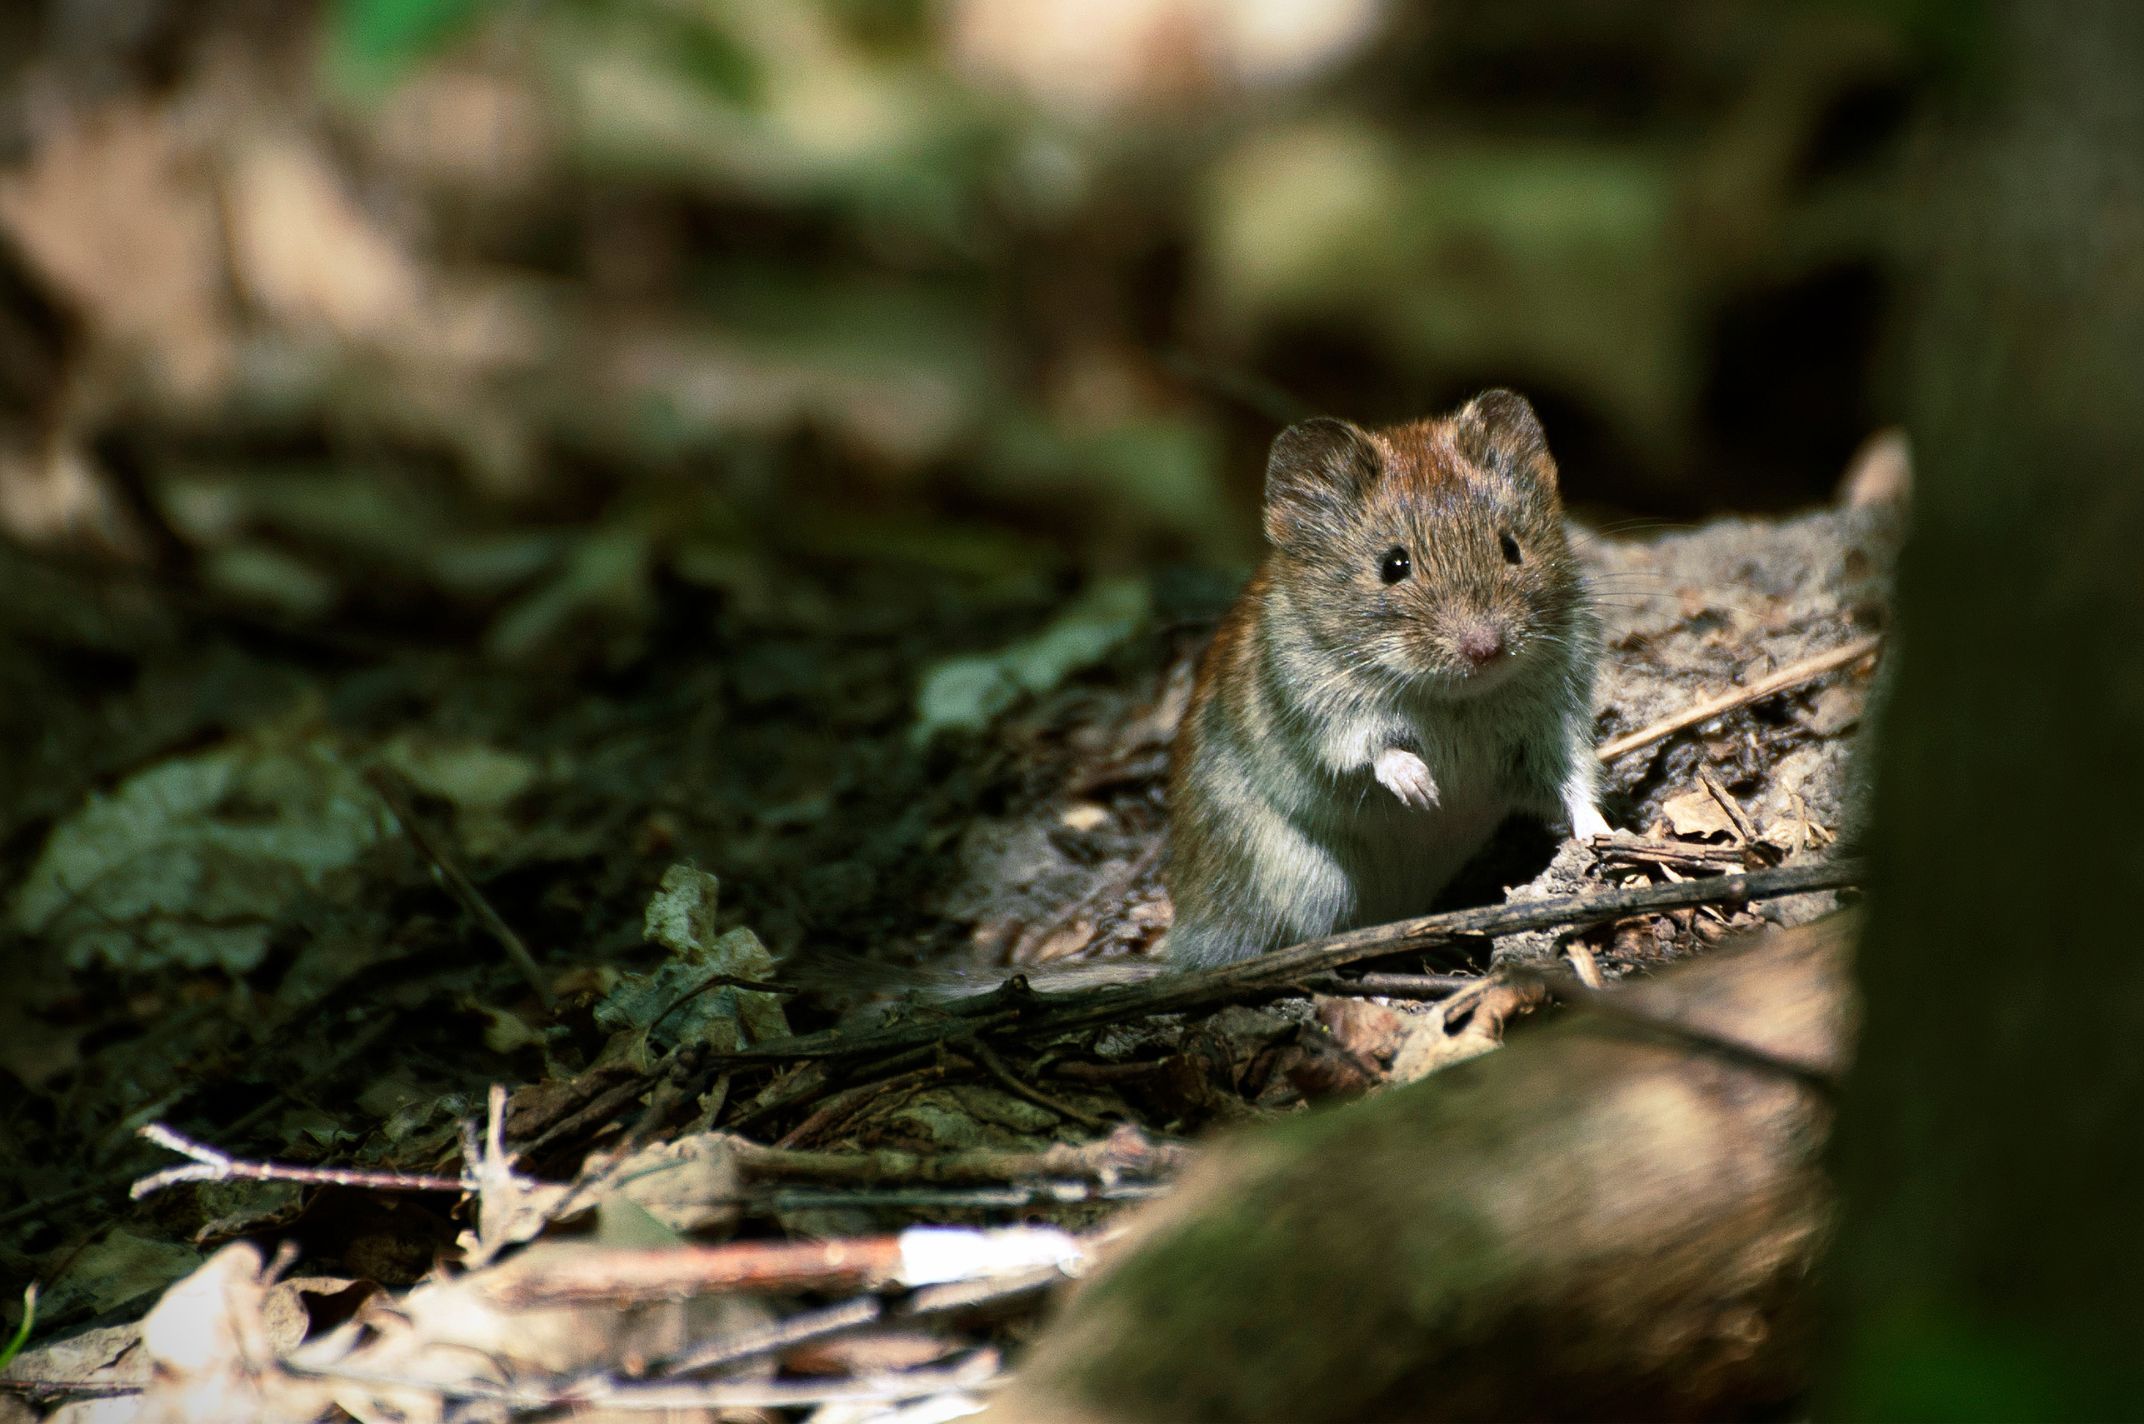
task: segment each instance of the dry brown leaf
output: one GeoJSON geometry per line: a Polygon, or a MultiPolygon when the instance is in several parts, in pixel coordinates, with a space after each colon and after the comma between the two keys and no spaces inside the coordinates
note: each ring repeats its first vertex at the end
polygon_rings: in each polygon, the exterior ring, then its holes
{"type": "Polygon", "coordinates": [[[1819,737],[1836,737],[1861,719],[1867,694],[1860,688],[1842,684],[1835,684],[1826,687],[1817,693],[1801,716],[1802,724],[1819,737]]]}
{"type": "Polygon", "coordinates": [[[229,211],[235,275],[247,296],[275,318],[302,327],[318,327],[345,338],[377,339],[417,325],[424,315],[424,285],[414,261],[357,206],[316,148],[291,135],[256,140],[239,158],[230,181],[229,211]]]}
{"type": "Polygon", "coordinates": [[[153,382],[185,402],[208,399],[224,387],[232,371],[232,314],[225,299],[224,257],[212,161],[198,137],[170,107],[123,100],[82,118],[36,147],[26,166],[0,178],[0,222],[49,284],[87,318],[93,333],[132,352],[153,382]]]}
{"type": "Polygon", "coordinates": [[[1388,1063],[1404,1037],[1406,1015],[1390,1007],[1360,998],[1320,996],[1314,1000],[1316,1018],[1333,1039],[1344,1048],[1373,1062],[1388,1063]]]}
{"type": "Polygon", "coordinates": [[[1678,836],[1701,839],[1716,836],[1734,836],[1736,832],[1733,822],[1715,798],[1701,786],[1668,798],[1662,803],[1661,812],[1673,833],[1678,836]]]}
{"type": "Polygon", "coordinates": [[[1512,1018],[1532,1011],[1546,1002],[1546,991],[1536,982],[1491,979],[1479,990],[1455,995],[1423,1013],[1405,1015],[1405,1032],[1393,1056],[1390,1081],[1395,1084],[1414,1081],[1451,1065],[1488,1052],[1501,1044],[1505,1024],[1512,1018]]]}

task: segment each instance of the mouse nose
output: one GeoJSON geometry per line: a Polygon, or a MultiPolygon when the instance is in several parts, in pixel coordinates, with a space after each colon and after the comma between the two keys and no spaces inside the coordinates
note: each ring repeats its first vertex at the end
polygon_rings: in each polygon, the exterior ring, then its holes
{"type": "Polygon", "coordinates": [[[1458,652],[1477,670],[1496,661],[1505,651],[1505,642],[1502,630],[1492,624],[1480,623],[1464,628],[1457,640],[1458,652]]]}

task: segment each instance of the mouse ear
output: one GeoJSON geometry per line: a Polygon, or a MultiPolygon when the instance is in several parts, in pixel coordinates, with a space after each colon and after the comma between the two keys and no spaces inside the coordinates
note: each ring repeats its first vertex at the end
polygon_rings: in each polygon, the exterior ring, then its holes
{"type": "Polygon", "coordinates": [[[1366,497],[1381,471],[1381,463],[1370,436],[1355,424],[1335,418],[1317,417],[1287,427],[1274,440],[1268,460],[1263,518],[1268,537],[1276,547],[1310,550],[1328,546],[1344,526],[1350,512],[1366,497]]]}
{"type": "Polygon", "coordinates": [[[1497,388],[1479,394],[1458,412],[1454,420],[1454,437],[1461,451],[1478,464],[1514,477],[1533,477],[1553,489],[1558,476],[1539,419],[1527,399],[1512,390],[1497,388]]]}

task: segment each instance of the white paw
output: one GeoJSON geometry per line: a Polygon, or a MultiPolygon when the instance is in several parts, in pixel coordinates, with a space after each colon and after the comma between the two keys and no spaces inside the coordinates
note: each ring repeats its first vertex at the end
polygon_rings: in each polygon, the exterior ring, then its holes
{"type": "Polygon", "coordinates": [[[1416,753],[1400,748],[1387,748],[1379,753],[1374,763],[1374,772],[1378,781],[1405,805],[1414,809],[1429,809],[1438,804],[1441,795],[1427,764],[1416,753]]]}
{"type": "Polygon", "coordinates": [[[1572,807],[1570,813],[1573,837],[1582,842],[1596,836],[1612,835],[1612,828],[1597,807],[1589,801],[1572,807]]]}

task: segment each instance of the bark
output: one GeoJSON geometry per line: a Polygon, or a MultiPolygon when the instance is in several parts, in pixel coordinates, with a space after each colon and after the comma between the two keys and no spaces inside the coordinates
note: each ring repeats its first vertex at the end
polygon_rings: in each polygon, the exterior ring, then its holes
{"type": "Polygon", "coordinates": [[[1897,685],[1881,738],[1873,852],[1878,890],[1858,973],[1866,1006],[1866,1045],[1845,1098],[1836,1150],[1845,1211],[1830,1269],[1836,1309],[1826,1413],[1865,1418],[2133,1418],[2144,1399],[2144,1356],[2133,1343],[2144,1286],[2144,1242],[2133,1213],[2144,1192],[2144,973],[2132,908],[2144,884],[2144,841],[2136,827],[2144,721],[2144,55],[2144,9],[2129,0],[2010,0],[1987,8],[1923,204],[1925,288],[1912,352],[1911,423],[1918,470],[1914,534],[1900,571],[1897,685]]]}
{"type": "MultiPolygon", "coordinates": [[[[1143,1223],[1114,1266],[1075,1299],[989,1417],[1010,1420],[1553,1418],[1693,1418],[1745,1412],[1790,1398],[1806,1376],[1805,1278],[1825,1215],[1819,1156],[1830,1109],[1822,1093],[1780,1069],[1663,1037],[1624,1018],[1575,1011],[1492,1054],[1352,1108],[1311,1116],[1220,1150],[1143,1223]]],[[[1655,1016],[1684,1021],[1795,1064],[1832,1066],[1845,1035],[1845,931],[1836,919],[1662,975],[1622,996],[1655,1016]]]]}

